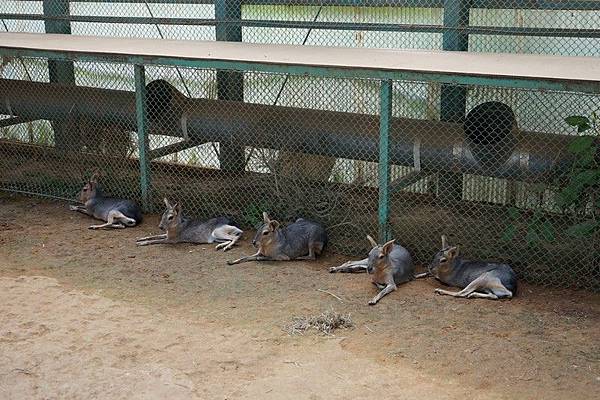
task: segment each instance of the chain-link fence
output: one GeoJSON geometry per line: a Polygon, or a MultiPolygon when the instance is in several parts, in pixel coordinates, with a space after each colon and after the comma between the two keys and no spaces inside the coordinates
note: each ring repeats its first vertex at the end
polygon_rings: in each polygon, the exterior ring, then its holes
{"type": "Polygon", "coordinates": [[[435,49],[587,56],[600,56],[599,33],[600,18],[598,1],[582,0],[148,0],[113,0],[105,1],[83,0],[5,0],[0,3],[1,30],[16,32],[51,32],[90,35],[202,40],[230,40],[257,43],[269,43],[359,47],[435,49]]]}
{"type": "MultiPolygon", "coordinates": [[[[535,283],[600,289],[600,168],[596,152],[598,128],[595,115],[600,107],[600,94],[451,85],[422,81],[393,81],[392,90],[390,221],[393,236],[410,250],[418,262],[427,263],[438,248],[440,235],[445,234],[469,257],[510,261],[521,277],[535,283]]],[[[300,216],[316,219],[328,227],[331,249],[356,256],[368,251],[365,236],[378,231],[378,166],[380,81],[241,71],[219,71],[166,66],[146,66],[152,211],[160,212],[163,196],[181,201],[188,213],[202,217],[228,214],[247,229],[259,223],[263,209],[286,223],[300,216]]],[[[593,56],[600,55],[600,5],[590,1],[450,0],[290,1],[44,1],[5,1],[0,4],[1,27],[10,32],[53,32],[74,34],[334,46],[435,49],[593,56]]],[[[85,178],[96,170],[102,171],[102,185],[113,195],[141,199],[133,64],[52,61],[42,58],[3,58],[0,68],[0,164],[0,189],[73,199],[85,178]]]]}

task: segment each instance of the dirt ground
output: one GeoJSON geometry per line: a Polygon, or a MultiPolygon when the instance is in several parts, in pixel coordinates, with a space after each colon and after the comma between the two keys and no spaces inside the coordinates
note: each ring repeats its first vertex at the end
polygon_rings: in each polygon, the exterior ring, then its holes
{"type": "Polygon", "coordinates": [[[364,274],[328,274],[327,268],[347,260],[343,256],[327,255],[318,262],[255,263],[227,266],[224,261],[252,252],[247,233],[245,243],[228,253],[215,252],[210,245],[150,246],[136,249],[133,238],[156,232],[158,216],[149,216],[140,227],[116,231],[88,231],[90,218],[68,211],[67,204],[17,197],[0,192],[0,399],[456,399],[592,399],[600,392],[600,294],[522,285],[518,297],[510,301],[464,300],[434,295],[435,280],[410,282],[372,308],[366,302],[376,293],[364,274]],[[295,316],[318,314],[331,308],[351,315],[356,327],[338,331],[331,337],[311,333],[290,337],[282,328],[295,316]],[[317,289],[328,291],[340,297],[341,301],[317,289]]]}

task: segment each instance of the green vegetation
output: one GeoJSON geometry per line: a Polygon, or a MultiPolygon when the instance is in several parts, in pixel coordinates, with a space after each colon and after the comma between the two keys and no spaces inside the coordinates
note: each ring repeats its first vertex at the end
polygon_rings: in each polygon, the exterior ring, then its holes
{"type": "Polygon", "coordinates": [[[588,117],[576,115],[567,117],[564,122],[578,130],[581,135],[572,140],[567,150],[573,155],[573,162],[570,170],[563,176],[558,179],[555,185],[556,190],[555,203],[565,214],[574,216],[577,222],[568,226],[563,230],[564,226],[558,227],[544,210],[540,207],[533,210],[522,210],[512,207],[508,211],[509,222],[502,235],[502,241],[510,241],[518,237],[520,232],[524,232],[524,238],[529,246],[533,246],[543,243],[553,242],[559,233],[559,229],[564,231],[568,237],[575,239],[582,238],[592,238],[600,233],[600,164],[598,154],[598,140],[600,136],[599,115],[595,112],[588,117]]]}
{"type": "Polygon", "coordinates": [[[247,205],[242,214],[243,218],[243,223],[247,226],[255,227],[256,228],[263,223],[263,211],[269,210],[271,209],[265,201],[262,201],[258,203],[251,203],[247,205]]]}
{"type": "Polygon", "coordinates": [[[600,164],[598,154],[598,139],[600,132],[598,122],[599,115],[595,112],[588,117],[584,116],[570,116],[564,120],[571,126],[576,127],[579,133],[586,133],[586,135],[580,136],[571,142],[568,150],[576,157],[571,169],[566,178],[566,184],[562,185],[557,197],[557,202],[560,207],[566,210],[570,210],[583,217],[583,221],[569,227],[568,231],[569,235],[577,237],[590,237],[600,232],[600,222],[598,218],[600,213],[600,164]]]}

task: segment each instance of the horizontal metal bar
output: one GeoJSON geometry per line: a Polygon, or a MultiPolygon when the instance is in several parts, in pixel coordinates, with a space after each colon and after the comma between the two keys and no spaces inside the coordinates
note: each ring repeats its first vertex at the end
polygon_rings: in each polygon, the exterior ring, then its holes
{"type": "MultiPolygon", "coordinates": [[[[439,25],[389,24],[367,23],[351,23],[308,21],[249,20],[217,21],[213,19],[174,18],[138,17],[74,16],[59,16],[51,17],[35,14],[0,14],[0,19],[31,20],[67,20],[73,22],[106,23],[136,24],[181,25],[213,26],[217,24],[232,24],[250,27],[301,29],[344,30],[395,32],[441,33],[458,29],[439,25]]],[[[561,37],[600,38],[600,29],[535,28],[531,27],[506,27],[484,26],[459,27],[459,31],[468,34],[516,36],[561,37]]]]}
{"type": "Polygon", "coordinates": [[[40,197],[58,200],[69,201],[67,202],[79,201],[75,197],[69,198],[64,197],[40,192],[36,192],[28,191],[10,187],[0,187],[0,191],[4,191],[5,192],[22,194],[30,196],[40,197]]]}
{"type": "MultiPolygon", "coordinates": [[[[439,25],[389,24],[367,23],[356,23],[297,21],[260,20],[225,21],[210,19],[175,18],[85,16],[51,17],[34,14],[0,14],[0,19],[31,20],[67,20],[73,22],[108,23],[135,24],[183,25],[213,26],[217,24],[233,24],[250,27],[301,29],[344,30],[403,32],[440,33],[458,29],[439,25]]],[[[516,27],[474,26],[459,28],[463,32],[469,34],[522,36],[569,37],[595,38],[600,36],[600,29],[583,29],[516,27]]]]}
{"type": "Polygon", "coordinates": [[[511,36],[556,37],[594,38],[600,38],[600,29],[580,29],[554,28],[516,27],[504,27],[482,26],[469,26],[471,27],[461,29],[462,32],[473,35],[490,35],[511,36]]]}
{"type": "Polygon", "coordinates": [[[11,20],[67,20],[73,22],[104,23],[170,25],[176,25],[185,26],[189,25],[206,26],[214,26],[218,24],[230,24],[238,26],[247,27],[302,29],[345,30],[377,31],[414,32],[440,33],[450,28],[446,28],[441,25],[386,24],[370,23],[353,23],[310,21],[253,20],[246,19],[238,20],[226,20],[183,18],[132,17],[96,16],[47,16],[40,14],[0,14],[0,19],[11,20]]]}
{"type": "Polygon", "coordinates": [[[422,170],[420,171],[413,171],[406,175],[395,180],[390,183],[390,189],[389,187],[390,195],[404,189],[411,185],[416,183],[428,177],[433,172],[427,171],[422,170]]]}
{"type": "Polygon", "coordinates": [[[30,122],[37,120],[38,119],[22,118],[24,117],[15,116],[17,117],[13,117],[4,119],[0,119],[0,128],[2,128],[20,124],[30,122]]]}
{"type": "Polygon", "coordinates": [[[552,79],[532,78],[495,77],[481,75],[468,75],[453,73],[443,73],[412,71],[397,71],[335,67],[326,67],[295,65],[286,65],[252,62],[203,60],[166,57],[151,57],[108,54],[95,54],[44,50],[14,49],[1,49],[0,54],[15,57],[41,57],[55,60],[139,64],[154,65],[165,65],[204,69],[213,69],[239,71],[250,71],[297,75],[307,75],[336,78],[351,78],[408,81],[422,81],[464,85],[490,86],[538,90],[565,91],[600,94],[600,81],[569,81],[552,79]]]}
{"type": "Polygon", "coordinates": [[[178,18],[144,17],[124,16],[120,17],[114,16],[69,15],[58,16],[52,16],[41,14],[27,14],[5,13],[0,13],[0,19],[11,20],[33,20],[31,21],[42,20],[46,21],[53,20],[58,20],[74,22],[103,23],[139,24],[179,25],[216,25],[216,19],[186,18],[178,18]]]}
{"type": "Polygon", "coordinates": [[[204,142],[197,140],[182,140],[182,141],[161,147],[150,151],[149,153],[149,157],[151,160],[182,151],[199,145],[204,142]]]}
{"type": "MultiPolygon", "coordinates": [[[[316,2],[313,0],[241,0],[242,4],[247,5],[286,5],[309,6],[341,6],[364,7],[411,7],[434,8],[443,8],[444,0],[320,0],[316,2]]],[[[504,9],[529,9],[552,10],[596,10],[600,9],[600,3],[596,0],[473,0],[471,8],[504,9]]],[[[161,4],[214,4],[214,0],[104,0],[105,3],[131,3],[138,4],[142,3],[161,4]]],[[[97,2],[100,0],[71,0],[71,3],[88,3],[97,2]]],[[[29,2],[32,0],[14,0],[13,1],[29,2]]]]}
{"type": "MultiPolygon", "coordinates": [[[[310,0],[242,0],[242,4],[265,5],[320,5],[341,6],[364,7],[388,7],[390,6],[399,7],[443,8],[445,0],[334,0],[322,0],[315,4],[315,2],[310,0]]],[[[600,9],[600,5],[598,1],[590,0],[585,1],[573,0],[472,0],[472,8],[505,9],[534,9],[557,10],[595,10],[600,9]]]]}
{"type": "MultiPolygon", "coordinates": [[[[212,0],[68,0],[72,3],[112,3],[119,4],[117,3],[130,4],[142,4],[146,3],[155,4],[175,4],[173,5],[182,4],[212,4],[216,1],[212,0]]],[[[25,2],[30,3],[42,0],[10,0],[13,2],[25,2]]]]}

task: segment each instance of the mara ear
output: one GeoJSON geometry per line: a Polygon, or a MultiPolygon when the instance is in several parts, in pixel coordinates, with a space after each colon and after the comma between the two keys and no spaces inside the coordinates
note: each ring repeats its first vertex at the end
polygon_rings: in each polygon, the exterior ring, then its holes
{"type": "Polygon", "coordinates": [[[278,229],[280,225],[280,223],[276,220],[270,220],[268,223],[270,231],[272,231],[272,232],[278,229]]]}
{"type": "Polygon", "coordinates": [[[163,200],[166,207],[170,209],[171,207],[172,209],[172,207],[167,198],[165,197],[163,200]]]}
{"type": "Polygon", "coordinates": [[[373,248],[378,246],[377,242],[369,235],[366,236],[366,237],[370,244],[371,244],[372,248],[373,248]]]}
{"type": "Polygon", "coordinates": [[[176,203],[171,207],[175,210],[175,212],[178,214],[180,214],[182,210],[181,204],[178,202],[176,203]]]}
{"type": "Polygon", "coordinates": [[[382,250],[383,254],[387,256],[392,251],[395,240],[396,239],[392,239],[384,244],[382,248],[382,250]]]}
{"type": "Polygon", "coordinates": [[[444,249],[448,247],[447,239],[445,235],[442,235],[441,238],[441,244],[442,242],[441,246],[443,246],[440,248],[444,249]]]}
{"type": "Polygon", "coordinates": [[[262,213],[263,215],[263,220],[265,224],[269,224],[271,220],[270,219],[267,213],[268,212],[264,212],[262,213]]]}
{"type": "Polygon", "coordinates": [[[457,246],[453,246],[447,250],[447,254],[449,258],[456,258],[459,254],[459,247],[457,246]]]}
{"type": "Polygon", "coordinates": [[[100,171],[97,170],[93,172],[89,180],[90,183],[97,183],[101,175],[100,171]]]}

